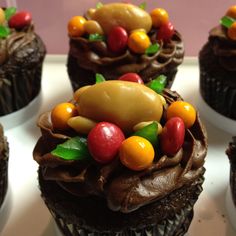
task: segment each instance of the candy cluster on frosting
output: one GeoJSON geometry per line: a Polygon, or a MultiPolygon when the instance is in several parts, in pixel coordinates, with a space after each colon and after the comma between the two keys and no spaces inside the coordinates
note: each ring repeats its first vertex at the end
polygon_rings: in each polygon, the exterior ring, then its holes
{"type": "Polygon", "coordinates": [[[30,25],[32,21],[32,17],[30,13],[26,11],[21,11],[17,12],[15,7],[10,7],[5,9],[1,8],[0,9],[0,38],[5,38],[11,33],[11,29],[20,30],[30,25]]]}
{"type": "Polygon", "coordinates": [[[51,112],[51,120],[54,133],[65,133],[71,130],[75,130],[75,136],[63,143],[58,145],[51,153],[52,155],[65,160],[79,160],[88,161],[93,159],[99,164],[107,164],[118,158],[123,165],[132,170],[137,171],[143,170],[151,166],[154,160],[159,158],[161,153],[162,155],[173,156],[180,150],[184,142],[185,132],[194,125],[196,118],[196,112],[192,105],[184,101],[176,101],[167,106],[166,99],[160,94],[165,86],[165,76],[160,76],[145,86],[138,74],[132,73],[128,73],[113,81],[104,81],[103,75],[97,75],[97,83],[94,85],[82,87],[74,93],[74,99],[70,102],[61,103],[55,106],[51,112]]]}
{"type": "Polygon", "coordinates": [[[236,40],[236,5],[232,6],[227,10],[227,11],[224,17],[221,18],[220,22],[222,26],[226,28],[227,32],[227,35],[230,39],[235,40],[236,40]]]}
{"type": "Polygon", "coordinates": [[[174,33],[174,28],[169,19],[168,13],[163,8],[157,8],[148,13],[143,9],[143,5],[139,6],[140,7],[127,3],[112,3],[108,4],[98,4],[96,9],[89,9],[85,17],[81,16],[73,16],[68,23],[68,33],[71,38],[84,37],[91,41],[102,41],[106,42],[108,49],[113,53],[117,55],[122,54],[128,47],[133,53],[140,54],[154,54],[160,49],[159,43],[160,41],[165,42],[170,40],[174,33]],[[150,32],[155,31],[152,35],[150,39],[150,32]]]}

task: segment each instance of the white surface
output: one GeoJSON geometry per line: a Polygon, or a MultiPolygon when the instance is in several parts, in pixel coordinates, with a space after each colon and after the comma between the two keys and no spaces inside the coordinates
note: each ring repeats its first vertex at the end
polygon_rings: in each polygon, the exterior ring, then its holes
{"type": "MultiPolygon", "coordinates": [[[[72,90],[66,72],[66,57],[50,57],[48,56],[44,67],[42,89],[42,104],[39,109],[32,118],[20,126],[7,130],[5,133],[8,138],[10,145],[9,180],[12,194],[12,203],[10,209],[10,214],[0,235],[7,236],[51,236],[56,235],[53,222],[49,212],[40,197],[40,193],[38,189],[37,174],[37,163],[33,161],[32,152],[34,146],[40,134],[39,129],[36,125],[36,120],[39,114],[52,108],[56,103],[69,100],[72,94],[72,90]]],[[[204,119],[204,122],[208,132],[209,142],[209,147],[205,165],[206,169],[204,186],[204,190],[195,206],[195,215],[187,236],[232,236],[236,235],[228,219],[225,204],[225,196],[229,178],[229,163],[225,154],[225,150],[232,135],[223,131],[212,125],[204,119]]],[[[173,89],[178,91],[183,97],[187,101],[198,107],[198,82],[199,74],[196,60],[187,58],[180,68],[173,86],[173,89]]]]}

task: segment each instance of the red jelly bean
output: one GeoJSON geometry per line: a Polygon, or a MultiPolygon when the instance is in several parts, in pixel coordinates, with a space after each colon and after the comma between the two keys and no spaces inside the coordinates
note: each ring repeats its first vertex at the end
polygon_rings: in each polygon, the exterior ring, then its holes
{"type": "Polygon", "coordinates": [[[176,154],[182,146],[184,141],[185,131],[185,127],[184,123],[182,119],[178,117],[173,117],[167,121],[164,127],[160,136],[160,141],[161,149],[164,154],[172,156],[176,154]]]}
{"type": "Polygon", "coordinates": [[[104,163],[104,164],[109,162],[113,160],[117,154],[122,143],[125,138],[125,137],[122,131],[119,127],[114,124],[107,122],[99,122],[90,132],[87,139],[88,143],[88,146],[90,153],[97,162],[104,163]]]}
{"type": "Polygon", "coordinates": [[[144,84],[143,80],[141,78],[138,74],[134,73],[127,73],[118,78],[118,80],[126,81],[135,82],[140,84],[144,84]]]}
{"type": "Polygon", "coordinates": [[[128,35],[125,29],[119,26],[115,26],[110,32],[108,36],[108,46],[111,51],[115,53],[119,53],[123,51],[127,46],[128,39],[128,35]]]}
{"type": "Polygon", "coordinates": [[[166,23],[168,24],[164,24],[160,26],[160,28],[157,33],[157,39],[159,40],[163,40],[164,42],[168,42],[170,40],[174,33],[174,28],[171,22],[166,23]]]}
{"type": "Polygon", "coordinates": [[[10,28],[21,29],[26,26],[30,25],[31,21],[32,21],[32,17],[30,13],[26,11],[22,11],[17,13],[11,17],[8,23],[10,28]]]}

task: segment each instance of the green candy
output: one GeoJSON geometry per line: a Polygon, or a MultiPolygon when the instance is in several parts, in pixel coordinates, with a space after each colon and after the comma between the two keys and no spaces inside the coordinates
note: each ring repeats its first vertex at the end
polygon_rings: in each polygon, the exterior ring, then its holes
{"type": "Polygon", "coordinates": [[[226,27],[226,28],[230,28],[233,23],[236,22],[236,20],[228,16],[225,16],[221,18],[220,23],[222,25],[226,27]]]}
{"type": "Polygon", "coordinates": [[[9,27],[1,25],[0,26],[0,38],[5,38],[10,34],[10,30],[9,27]]]}
{"type": "Polygon", "coordinates": [[[160,45],[157,43],[151,45],[146,49],[145,54],[150,55],[157,53],[160,49],[160,45]]]}
{"type": "Polygon", "coordinates": [[[98,73],[97,72],[95,76],[96,82],[96,83],[100,83],[106,81],[103,75],[98,73]]]}
{"type": "Polygon", "coordinates": [[[132,135],[137,136],[139,136],[144,138],[148,140],[153,146],[154,147],[156,147],[158,143],[158,139],[157,135],[158,129],[158,123],[154,121],[154,122],[148,125],[137,131],[132,135]]]}
{"type": "Polygon", "coordinates": [[[16,8],[14,7],[10,7],[6,9],[5,12],[5,19],[8,21],[16,12],[16,8]]]}
{"type": "Polygon", "coordinates": [[[55,156],[56,156],[65,160],[86,160],[91,158],[87,145],[87,139],[82,137],[77,136],[75,137],[74,137],[61,144],[57,145],[57,147],[50,153],[55,156]]]}
{"type": "Polygon", "coordinates": [[[93,34],[89,34],[88,39],[90,41],[105,41],[105,39],[104,35],[101,35],[97,33],[93,34]]]}
{"type": "Polygon", "coordinates": [[[161,75],[159,76],[155,79],[151,81],[151,82],[146,85],[157,93],[159,94],[162,93],[162,92],[166,85],[167,81],[167,77],[165,75],[161,75]]]}

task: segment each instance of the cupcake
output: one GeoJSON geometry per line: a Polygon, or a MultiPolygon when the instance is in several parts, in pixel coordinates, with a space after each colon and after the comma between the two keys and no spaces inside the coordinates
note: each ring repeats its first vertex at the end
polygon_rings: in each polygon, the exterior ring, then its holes
{"type": "Polygon", "coordinates": [[[210,30],[208,41],[201,50],[199,54],[200,76],[200,92],[203,99],[213,110],[225,117],[230,119],[232,124],[232,121],[236,121],[236,79],[235,81],[236,73],[236,52],[235,54],[236,46],[236,6],[232,6],[221,19],[219,25],[210,30]]]}
{"type": "Polygon", "coordinates": [[[97,4],[96,9],[89,9],[84,16],[76,16],[71,18],[68,24],[69,48],[67,64],[67,69],[72,86],[75,91],[78,88],[86,85],[95,83],[95,73],[101,74],[108,80],[116,79],[120,76],[128,72],[137,73],[141,76],[144,82],[147,83],[161,74],[168,76],[166,87],[171,87],[176,74],[178,65],[182,63],[184,55],[184,48],[182,38],[179,32],[175,30],[169,19],[168,13],[164,9],[160,8],[154,9],[149,13],[144,10],[144,5],[138,6],[125,3],[111,3],[107,4],[97,4]]]}
{"type": "Polygon", "coordinates": [[[41,82],[42,66],[46,51],[45,46],[40,37],[35,33],[31,15],[29,12],[23,11],[16,12],[16,8],[5,8],[7,9],[0,8],[0,77],[1,81],[0,92],[0,117],[19,110],[29,104],[39,94],[41,86],[41,82]]]}
{"type": "Polygon", "coordinates": [[[131,235],[135,234],[144,235],[184,235],[188,229],[193,216],[193,207],[202,190],[203,176],[205,170],[203,166],[207,150],[207,142],[206,133],[198,114],[192,105],[182,100],[179,94],[160,86],[156,80],[149,84],[145,85],[140,82],[130,82],[129,73],[125,80],[116,80],[100,82],[93,85],[80,88],[75,92],[74,97],[70,102],[61,103],[55,106],[51,112],[42,113],[37,122],[42,134],[35,147],[33,153],[34,160],[39,164],[39,185],[43,199],[63,235],[131,235]]]}
{"type": "Polygon", "coordinates": [[[230,220],[234,228],[236,229],[235,219],[236,215],[236,136],[234,136],[228,146],[226,150],[226,153],[228,157],[230,164],[230,184],[227,192],[226,199],[226,207],[228,214],[230,220]]]}
{"type": "Polygon", "coordinates": [[[8,154],[9,156],[8,144],[5,137],[4,138],[3,129],[1,125],[0,126],[0,208],[2,205],[7,191],[8,183],[8,154]]]}

